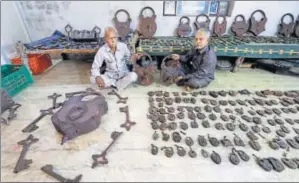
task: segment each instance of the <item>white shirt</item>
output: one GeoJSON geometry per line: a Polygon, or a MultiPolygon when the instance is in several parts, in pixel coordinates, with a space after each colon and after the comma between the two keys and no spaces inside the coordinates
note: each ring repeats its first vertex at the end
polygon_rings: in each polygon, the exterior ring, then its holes
{"type": "Polygon", "coordinates": [[[116,48],[115,54],[113,54],[112,50],[109,48],[107,44],[103,45],[98,51],[95,56],[94,62],[93,62],[91,70],[91,79],[94,81],[97,76],[101,76],[100,69],[104,61],[106,64],[106,70],[105,75],[107,75],[112,78],[116,78],[116,79],[122,76],[126,73],[129,72],[127,65],[130,59],[131,54],[126,44],[119,42],[118,41],[116,48]]]}

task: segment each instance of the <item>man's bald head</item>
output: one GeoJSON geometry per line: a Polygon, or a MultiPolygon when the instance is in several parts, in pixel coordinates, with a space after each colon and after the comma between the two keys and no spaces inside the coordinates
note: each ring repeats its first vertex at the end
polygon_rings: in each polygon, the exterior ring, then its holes
{"type": "Polygon", "coordinates": [[[117,35],[117,31],[112,27],[109,27],[105,28],[104,38],[106,39],[109,35],[109,34],[113,34],[117,35]]]}
{"type": "Polygon", "coordinates": [[[107,44],[111,49],[115,49],[116,48],[118,35],[117,31],[112,27],[109,27],[105,28],[105,30],[104,37],[107,44]]]}

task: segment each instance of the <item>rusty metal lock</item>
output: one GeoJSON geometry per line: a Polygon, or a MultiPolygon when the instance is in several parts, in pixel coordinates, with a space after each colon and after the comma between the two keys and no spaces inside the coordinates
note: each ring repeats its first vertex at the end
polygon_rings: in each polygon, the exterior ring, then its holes
{"type": "Polygon", "coordinates": [[[227,21],[225,16],[221,16],[223,19],[222,23],[218,23],[220,22],[218,20],[219,16],[217,16],[214,22],[213,31],[214,34],[219,37],[225,33],[226,32],[227,22],[227,21]]]}
{"type": "Polygon", "coordinates": [[[152,8],[147,6],[148,7],[144,7],[140,12],[139,18],[140,24],[140,32],[144,38],[151,38],[155,33],[157,29],[157,25],[155,21],[156,20],[156,16],[155,12],[152,8]],[[143,11],[146,9],[148,9],[152,11],[153,15],[150,17],[144,17],[143,15],[143,11]]]}
{"type": "Polygon", "coordinates": [[[235,17],[234,21],[231,26],[231,30],[235,35],[235,36],[239,37],[243,37],[244,33],[246,33],[249,27],[248,23],[246,23],[245,18],[242,14],[240,14],[235,17]],[[242,18],[242,20],[237,20],[238,17],[242,18]]]}
{"type": "Polygon", "coordinates": [[[97,26],[95,26],[92,30],[93,33],[94,31],[95,35],[96,38],[100,38],[101,29],[97,26]]]}
{"type": "Polygon", "coordinates": [[[179,25],[176,30],[177,34],[181,37],[189,37],[191,35],[192,29],[190,25],[190,19],[186,16],[182,16],[179,21],[179,25]],[[187,22],[185,23],[182,22],[183,19],[187,19],[187,22]]]}
{"type": "Polygon", "coordinates": [[[152,84],[153,80],[153,73],[155,69],[154,67],[156,67],[152,64],[152,60],[151,56],[146,53],[142,53],[144,58],[144,56],[148,57],[151,64],[146,66],[144,65],[141,66],[136,63],[136,62],[137,61],[133,62],[134,67],[134,71],[137,73],[138,77],[137,81],[138,83],[139,84],[143,86],[147,86],[151,84],[152,84]]]}
{"type": "Polygon", "coordinates": [[[299,14],[297,17],[296,24],[294,28],[294,35],[297,37],[299,37],[299,14]]]}
{"type": "Polygon", "coordinates": [[[211,29],[209,29],[210,21],[209,17],[205,14],[200,14],[196,16],[196,19],[194,23],[196,30],[201,29],[199,28],[203,28],[209,30],[211,29]],[[198,22],[198,18],[200,17],[205,17],[206,19],[206,21],[198,22]]]}
{"type": "Polygon", "coordinates": [[[130,24],[132,20],[129,13],[127,13],[129,12],[123,9],[119,9],[115,14],[114,19],[113,17],[114,24],[115,22],[115,27],[118,32],[119,36],[122,38],[124,38],[129,34],[130,30],[130,24]],[[127,20],[123,22],[122,22],[117,19],[118,12],[119,13],[122,12],[126,13],[127,17],[127,20]]]}
{"type": "Polygon", "coordinates": [[[285,37],[289,37],[293,31],[294,26],[295,24],[295,20],[294,16],[290,13],[288,13],[284,14],[281,18],[281,21],[279,25],[278,35],[281,36],[285,37]],[[284,18],[287,16],[289,16],[291,18],[291,22],[287,24],[287,23],[284,22],[284,18]]]}
{"type": "Polygon", "coordinates": [[[249,32],[250,32],[255,36],[257,36],[262,32],[266,30],[265,27],[266,21],[267,23],[267,18],[265,12],[259,9],[259,10],[254,11],[251,15],[250,19],[249,20],[250,25],[249,32]],[[263,16],[260,21],[258,21],[254,18],[254,14],[258,12],[260,12],[263,16]]]}

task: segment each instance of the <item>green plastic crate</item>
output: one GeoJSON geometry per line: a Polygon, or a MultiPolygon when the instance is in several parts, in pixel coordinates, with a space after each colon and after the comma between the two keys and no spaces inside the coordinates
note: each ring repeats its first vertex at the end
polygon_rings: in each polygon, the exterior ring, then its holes
{"type": "Polygon", "coordinates": [[[26,88],[31,84],[33,83],[33,80],[32,76],[25,65],[15,65],[7,64],[1,66],[1,87],[5,90],[7,91],[10,96],[13,96],[20,92],[22,90],[26,88]]]}

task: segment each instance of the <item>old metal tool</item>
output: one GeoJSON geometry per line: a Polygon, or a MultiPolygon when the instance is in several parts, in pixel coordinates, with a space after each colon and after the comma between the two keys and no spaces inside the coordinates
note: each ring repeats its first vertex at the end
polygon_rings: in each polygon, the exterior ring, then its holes
{"type": "Polygon", "coordinates": [[[97,92],[95,90],[91,88],[88,88],[84,91],[80,91],[68,93],[65,94],[66,99],[67,98],[69,98],[75,95],[80,94],[88,93],[97,92]]]}
{"type": "Polygon", "coordinates": [[[179,24],[176,30],[177,33],[179,37],[189,37],[191,35],[192,29],[190,25],[190,19],[186,16],[182,16],[179,21],[179,24]],[[184,23],[183,24],[182,20],[185,19],[188,21],[184,23]]]}
{"type": "Polygon", "coordinates": [[[126,122],[123,124],[119,126],[125,128],[126,128],[127,131],[129,131],[131,127],[132,126],[136,124],[137,123],[132,121],[128,118],[130,118],[129,115],[129,111],[128,106],[124,106],[126,107],[121,107],[119,108],[120,112],[122,112],[126,113],[126,122]]]}
{"type": "Polygon", "coordinates": [[[46,165],[42,167],[41,168],[42,171],[58,180],[61,182],[80,182],[82,177],[82,175],[81,174],[77,176],[73,179],[69,179],[62,176],[56,172],[55,173],[53,165],[49,164],[46,165]]]}
{"type": "Polygon", "coordinates": [[[214,34],[219,37],[223,35],[226,31],[227,22],[226,17],[227,16],[217,16],[214,22],[213,31],[214,34]],[[218,21],[219,17],[222,17],[223,19],[222,23],[218,23],[220,22],[218,21]]]}
{"type": "Polygon", "coordinates": [[[106,157],[107,153],[111,147],[113,145],[123,132],[119,132],[115,131],[111,133],[111,138],[113,139],[112,141],[104,151],[100,154],[93,154],[92,157],[93,161],[92,168],[94,168],[99,165],[103,165],[108,164],[109,161],[108,160],[106,157]]]}
{"type": "Polygon", "coordinates": [[[48,96],[48,98],[53,100],[52,107],[52,109],[55,109],[59,107],[59,102],[57,105],[57,98],[61,97],[62,95],[61,94],[53,93],[52,95],[48,96]]]}
{"type": "Polygon", "coordinates": [[[139,30],[143,37],[146,38],[151,38],[155,33],[157,29],[157,25],[155,21],[156,20],[156,16],[155,12],[152,7],[146,6],[148,7],[145,7],[140,11],[139,20],[140,21],[139,26],[140,24],[139,30]],[[143,14],[144,10],[145,10],[147,9],[151,10],[153,14],[152,15],[151,17],[145,17],[143,14]]]}
{"type": "Polygon", "coordinates": [[[261,32],[265,31],[265,25],[267,21],[267,18],[265,12],[262,10],[259,9],[255,11],[251,14],[250,20],[249,18],[250,25],[249,32],[251,32],[254,36],[258,36],[261,32]],[[259,12],[263,15],[263,18],[259,21],[256,20],[254,16],[255,12],[256,13],[259,12]]]}
{"type": "Polygon", "coordinates": [[[243,37],[244,35],[247,31],[249,27],[249,25],[250,24],[246,23],[245,17],[242,15],[240,14],[235,17],[234,21],[231,26],[231,30],[235,35],[235,36],[239,37],[243,37]],[[239,17],[243,20],[237,20],[237,19],[239,17]]]}
{"type": "Polygon", "coordinates": [[[119,36],[122,38],[124,38],[129,34],[130,30],[130,24],[132,21],[132,20],[129,13],[127,13],[129,12],[123,9],[119,9],[115,14],[113,20],[115,24],[115,27],[117,31],[119,36]],[[122,12],[126,13],[127,17],[127,20],[123,22],[119,21],[117,17],[118,13],[119,13],[122,12]]]}
{"type": "Polygon", "coordinates": [[[11,96],[9,96],[8,92],[5,90],[1,88],[0,87],[1,93],[1,114],[8,109],[12,107],[15,103],[11,96]]]}
{"type": "Polygon", "coordinates": [[[15,118],[16,116],[17,118],[17,114],[14,113],[16,112],[18,108],[22,106],[21,104],[15,103],[14,105],[9,108],[9,114],[7,120],[8,121],[9,121],[15,118]]]}
{"type": "Polygon", "coordinates": [[[53,114],[52,107],[51,108],[44,110],[40,110],[40,114],[41,113],[39,117],[38,117],[32,122],[23,129],[22,132],[32,132],[39,128],[36,124],[37,123],[44,117],[47,115],[51,115],[53,114]]]}
{"type": "Polygon", "coordinates": [[[108,95],[116,95],[117,96],[119,100],[118,99],[117,103],[121,103],[126,104],[126,103],[128,99],[128,97],[121,97],[115,90],[111,90],[113,91],[108,92],[108,95]]]}
{"type": "Polygon", "coordinates": [[[197,15],[194,23],[196,30],[198,30],[202,28],[208,30],[210,30],[209,26],[210,24],[210,19],[208,15],[202,13],[198,15],[197,15]],[[200,17],[205,17],[206,19],[206,21],[199,22],[198,19],[200,17]]]}
{"type": "Polygon", "coordinates": [[[22,145],[23,147],[20,156],[14,169],[14,173],[17,173],[25,169],[29,168],[29,166],[32,162],[32,159],[24,159],[27,152],[31,144],[32,144],[38,141],[40,139],[34,138],[34,137],[31,133],[26,139],[18,142],[18,145],[22,145]]]}

